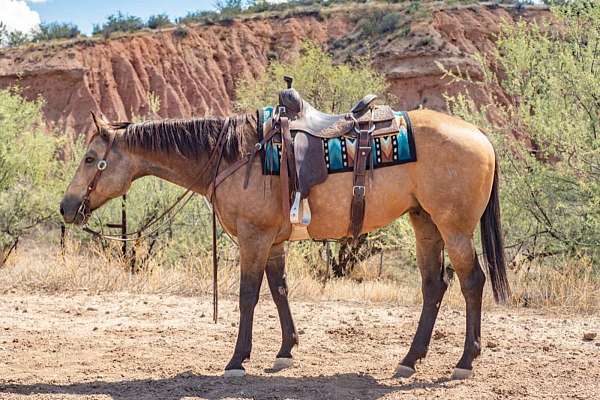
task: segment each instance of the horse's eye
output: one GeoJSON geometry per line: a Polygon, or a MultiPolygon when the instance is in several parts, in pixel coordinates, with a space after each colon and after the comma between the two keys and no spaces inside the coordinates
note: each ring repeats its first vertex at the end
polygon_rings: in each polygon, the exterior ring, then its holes
{"type": "Polygon", "coordinates": [[[85,163],[89,164],[93,162],[94,160],[94,158],[92,157],[86,157],[85,159],[85,163]]]}

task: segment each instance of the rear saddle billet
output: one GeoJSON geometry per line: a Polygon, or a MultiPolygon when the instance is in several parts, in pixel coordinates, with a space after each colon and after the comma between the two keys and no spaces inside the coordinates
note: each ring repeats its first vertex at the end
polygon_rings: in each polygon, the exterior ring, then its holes
{"type": "Polygon", "coordinates": [[[376,95],[367,95],[362,99],[346,114],[333,115],[321,112],[304,100],[292,86],[293,78],[285,77],[287,88],[279,93],[279,103],[272,124],[278,125],[282,146],[281,154],[282,204],[285,215],[289,215],[290,220],[294,227],[306,229],[311,219],[308,196],[312,187],[325,181],[328,173],[324,155],[323,140],[342,137],[350,137],[357,141],[353,170],[353,180],[350,224],[348,232],[356,239],[362,231],[364,215],[367,175],[367,170],[373,171],[371,150],[373,137],[398,133],[399,127],[392,110],[390,106],[373,105],[376,95]],[[294,200],[290,206],[290,198],[294,200]]]}

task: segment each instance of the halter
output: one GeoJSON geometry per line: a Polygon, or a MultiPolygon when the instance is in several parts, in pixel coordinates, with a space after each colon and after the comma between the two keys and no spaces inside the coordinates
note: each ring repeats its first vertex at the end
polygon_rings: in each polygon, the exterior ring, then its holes
{"type": "Polygon", "coordinates": [[[87,188],[86,192],[78,209],[77,213],[81,215],[85,219],[85,214],[86,208],[89,208],[89,201],[90,195],[96,188],[98,182],[101,176],[103,171],[107,169],[108,163],[107,158],[114,144],[116,134],[112,133],[109,133],[109,141],[102,159],[99,160],[96,165],[97,168],[95,174],[87,188]]]}
{"type": "MultiPolygon", "coordinates": [[[[188,203],[194,194],[192,189],[206,174],[200,174],[174,202],[174,203],[159,215],[149,221],[136,231],[124,233],[118,236],[108,235],[85,226],[83,230],[93,235],[104,239],[123,242],[136,241],[153,235],[174,218],[177,213],[188,203]],[[164,222],[150,231],[142,235],[143,232],[163,219],[175,209],[179,205],[175,212],[167,217],[164,222]]],[[[218,137],[217,142],[206,164],[208,170],[214,162],[217,162],[211,177],[209,193],[209,200],[212,200],[217,185],[213,185],[217,175],[225,143],[225,133],[228,129],[230,125],[230,120],[228,117],[224,122],[218,137]]],[[[108,163],[107,158],[114,144],[116,135],[112,133],[103,157],[97,163],[97,170],[92,180],[89,185],[78,210],[78,214],[85,218],[85,214],[86,208],[89,208],[89,199],[92,192],[94,191],[103,171],[107,169],[108,163]]]]}

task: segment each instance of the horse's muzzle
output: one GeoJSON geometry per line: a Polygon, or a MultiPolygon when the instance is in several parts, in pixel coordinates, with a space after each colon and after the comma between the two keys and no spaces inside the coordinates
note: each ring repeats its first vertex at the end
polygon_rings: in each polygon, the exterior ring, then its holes
{"type": "Polygon", "coordinates": [[[60,213],[67,224],[72,224],[81,225],[85,223],[88,219],[91,214],[91,211],[88,204],[85,203],[80,199],[75,196],[71,195],[65,195],[63,199],[60,204],[60,213]]]}

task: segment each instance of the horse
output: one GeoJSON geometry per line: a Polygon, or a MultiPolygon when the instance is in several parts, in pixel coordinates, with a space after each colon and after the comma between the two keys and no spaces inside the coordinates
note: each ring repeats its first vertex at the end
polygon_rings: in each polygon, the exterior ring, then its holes
{"type": "MultiPolygon", "coordinates": [[[[292,351],[299,341],[289,304],[285,268],[285,243],[290,237],[292,228],[289,219],[283,216],[279,176],[264,175],[259,157],[250,161],[248,167],[235,170],[216,187],[212,186],[215,148],[222,145],[222,159],[215,169],[226,169],[250,153],[257,145],[257,115],[250,113],[222,118],[218,117],[162,120],[137,123],[110,123],[103,117],[92,114],[95,129],[88,141],[87,149],[60,204],[60,211],[66,223],[84,225],[92,212],[110,200],[125,194],[135,179],[150,175],[158,177],[208,197],[224,230],[238,239],[240,256],[239,329],[233,354],[224,371],[224,376],[244,376],[243,364],[251,355],[253,316],[264,274],[278,311],[282,335],[281,347],[275,358],[274,369],[281,369],[293,365],[292,351]]],[[[372,184],[367,191],[362,234],[384,227],[408,212],[416,238],[416,258],[422,281],[423,304],[415,335],[405,356],[397,366],[394,377],[408,377],[416,372],[416,361],[426,356],[440,305],[449,283],[443,259],[445,248],[458,278],[466,306],[466,332],[463,352],[452,373],[452,379],[465,379],[473,374],[473,361],[481,352],[481,320],[482,296],[486,277],[477,256],[472,235],[480,222],[483,253],[496,302],[506,301],[510,295],[503,250],[498,187],[498,162],[494,148],[484,133],[474,126],[456,117],[430,110],[409,111],[418,161],[372,170],[372,184]]],[[[309,199],[312,216],[308,231],[312,239],[340,239],[348,236],[352,195],[352,172],[331,174],[325,182],[312,188],[309,199]]]]}

